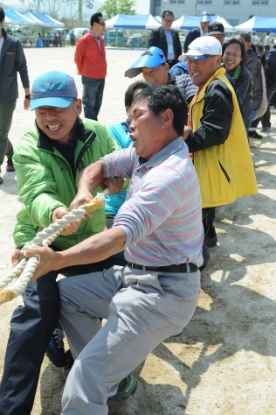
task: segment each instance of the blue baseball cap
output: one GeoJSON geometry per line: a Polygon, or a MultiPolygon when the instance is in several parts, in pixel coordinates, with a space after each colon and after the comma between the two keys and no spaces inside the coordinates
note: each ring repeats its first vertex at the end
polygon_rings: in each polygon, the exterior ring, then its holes
{"type": "Polygon", "coordinates": [[[125,73],[125,77],[133,78],[141,73],[143,67],[155,68],[161,65],[162,64],[166,63],[166,59],[163,52],[160,48],[156,47],[152,46],[154,47],[151,47],[145,52],[127,69],[125,73]]]}
{"type": "Polygon", "coordinates": [[[208,11],[204,11],[201,13],[200,22],[200,23],[203,22],[212,22],[212,20],[209,12],[208,11]]]}
{"type": "Polygon", "coordinates": [[[30,109],[33,110],[39,107],[44,106],[48,106],[60,108],[67,108],[71,103],[73,99],[78,97],[78,93],[74,79],[69,75],[65,73],[57,71],[50,71],[43,74],[36,78],[32,86],[31,94],[30,109]]]}

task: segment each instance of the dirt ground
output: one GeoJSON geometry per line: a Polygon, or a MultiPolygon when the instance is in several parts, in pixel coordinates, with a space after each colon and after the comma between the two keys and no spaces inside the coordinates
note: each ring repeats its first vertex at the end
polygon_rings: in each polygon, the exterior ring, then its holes
{"type": "MultiPolygon", "coordinates": [[[[181,336],[163,341],[134,373],[138,381],[137,393],[124,403],[110,405],[110,415],[276,415],[276,386],[275,382],[276,362],[275,327],[276,303],[275,264],[276,212],[275,208],[276,190],[276,115],[272,115],[272,132],[264,135],[263,140],[251,140],[250,145],[259,188],[259,195],[241,199],[232,205],[217,209],[216,223],[219,242],[218,246],[211,249],[211,261],[202,274],[202,288],[199,303],[194,317],[181,336]]],[[[103,103],[99,120],[106,124],[122,121],[125,117],[123,99],[126,88],[133,80],[124,77],[124,71],[142,53],[138,51],[107,50],[108,72],[103,103]]],[[[0,188],[1,211],[0,220],[0,277],[5,276],[10,268],[10,257],[14,248],[12,237],[16,214],[20,207],[17,192],[15,173],[6,173],[2,165],[4,183],[0,188]]],[[[73,57],[74,48],[25,49],[31,81],[46,70],[62,70],[75,76],[80,96],[82,91],[80,78],[76,73],[73,57]]],[[[64,384],[60,369],[55,368],[46,357],[43,364],[32,415],[60,415],[60,401],[64,384]]],[[[14,145],[34,121],[34,113],[22,110],[23,92],[20,84],[20,97],[18,101],[10,136],[14,145]]],[[[9,320],[14,309],[22,300],[19,298],[0,307],[0,375],[2,374],[4,358],[9,330],[9,320]]]]}

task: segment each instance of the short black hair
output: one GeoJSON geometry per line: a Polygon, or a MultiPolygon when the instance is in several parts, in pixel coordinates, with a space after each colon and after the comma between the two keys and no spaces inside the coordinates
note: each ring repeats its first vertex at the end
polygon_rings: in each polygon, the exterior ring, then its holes
{"type": "Polygon", "coordinates": [[[148,107],[151,109],[155,116],[157,116],[163,111],[170,109],[172,110],[174,116],[173,121],[173,126],[175,130],[179,135],[183,136],[183,128],[186,123],[188,111],[188,107],[187,102],[184,96],[181,92],[176,86],[172,85],[163,85],[157,86],[153,85],[139,92],[134,98],[133,103],[135,103],[142,99],[147,100],[148,107]]]}
{"type": "Polygon", "coordinates": [[[126,107],[130,107],[132,104],[134,98],[134,94],[138,89],[141,90],[145,89],[151,86],[152,84],[142,81],[137,81],[133,83],[127,88],[127,89],[125,93],[125,105],[126,107]]]}
{"type": "Polygon", "coordinates": [[[247,43],[251,42],[252,40],[251,34],[247,32],[240,32],[235,35],[237,35],[243,37],[247,43]]]}
{"type": "Polygon", "coordinates": [[[243,41],[241,39],[234,37],[233,37],[223,43],[222,48],[222,56],[224,55],[225,49],[226,49],[228,45],[235,44],[239,45],[241,50],[241,55],[242,61],[239,63],[242,65],[244,64],[244,60],[246,56],[245,46],[243,41]]]}
{"type": "Polygon", "coordinates": [[[0,7],[0,22],[2,22],[4,20],[5,16],[5,15],[4,11],[2,7],[0,7]]]}
{"type": "Polygon", "coordinates": [[[166,10],[165,11],[164,10],[162,14],[162,18],[163,20],[166,15],[171,15],[174,19],[174,15],[172,11],[166,10]]]}
{"type": "Polygon", "coordinates": [[[101,15],[103,14],[99,12],[95,13],[91,16],[90,23],[90,25],[92,28],[94,23],[99,23],[100,18],[104,16],[101,15]]]}
{"type": "Polygon", "coordinates": [[[263,52],[264,51],[264,47],[260,44],[255,44],[255,49],[256,47],[259,51],[263,52]]]}

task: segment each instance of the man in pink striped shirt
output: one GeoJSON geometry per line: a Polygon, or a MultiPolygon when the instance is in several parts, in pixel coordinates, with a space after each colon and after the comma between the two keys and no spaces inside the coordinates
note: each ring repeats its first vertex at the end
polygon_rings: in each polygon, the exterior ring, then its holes
{"type": "MultiPolygon", "coordinates": [[[[107,178],[119,177],[131,179],[126,201],[118,212],[111,229],[94,236],[66,251],[54,252],[47,248],[29,249],[26,256],[40,255],[40,263],[34,279],[46,273],[48,267],[59,269],[75,264],[83,264],[101,260],[124,249],[126,258],[129,263],[126,267],[116,266],[104,271],[61,280],[59,286],[62,306],[60,320],[65,331],[75,361],[67,379],[62,400],[62,415],[108,415],[107,401],[116,394],[116,398],[127,398],[136,391],[136,381],[130,374],[160,342],[186,326],[194,314],[200,292],[200,272],[198,267],[202,265],[202,254],[203,234],[200,191],[197,176],[182,135],[187,105],[181,93],[175,86],[151,86],[140,92],[134,99],[130,129],[133,146],[106,156],[83,170],[79,184],[79,191],[72,204],[74,208],[92,199],[91,191],[107,178]],[[106,325],[101,326],[101,318],[107,319],[106,325]]],[[[118,190],[114,179],[114,186],[110,187],[112,193],[118,190]]]]}

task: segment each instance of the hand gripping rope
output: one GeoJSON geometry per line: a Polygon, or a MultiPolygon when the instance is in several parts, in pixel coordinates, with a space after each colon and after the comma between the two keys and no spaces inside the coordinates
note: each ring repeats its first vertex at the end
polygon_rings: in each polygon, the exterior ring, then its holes
{"type": "MultiPolygon", "coordinates": [[[[95,198],[91,200],[88,204],[80,206],[79,208],[75,209],[53,223],[42,231],[38,233],[32,241],[24,245],[22,252],[26,249],[32,247],[40,247],[38,246],[48,247],[59,235],[67,225],[82,217],[86,214],[90,213],[105,206],[105,196],[109,194],[109,189],[105,189],[102,193],[98,193],[95,198]]],[[[21,259],[19,263],[11,270],[9,274],[0,281],[0,305],[13,299],[22,294],[26,288],[38,264],[39,260],[37,257],[31,257],[29,260],[25,258],[21,259]],[[19,276],[19,278],[8,288],[4,289],[11,281],[19,276]]]]}

